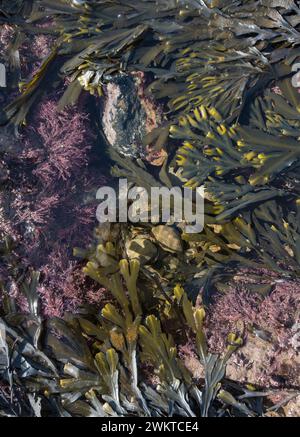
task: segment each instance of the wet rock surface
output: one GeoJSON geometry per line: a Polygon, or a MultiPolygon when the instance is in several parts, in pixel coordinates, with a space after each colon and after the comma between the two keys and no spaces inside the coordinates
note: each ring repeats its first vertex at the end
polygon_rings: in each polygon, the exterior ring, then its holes
{"type": "Polygon", "coordinates": [[[101,120],[105,136],[109,144],[118,152],[124,156],[135,158],[139,157],[146,159],[149,153],[149,149],[143,144],[143,140],[146,134],[159,125],[162,118],[161,113],[152,100],[145,96],[144,89],[145,85],[144,74],[137,72],[130,75],[120,74],[114,76],[106,87],[106,95],[104,104],[101,113],[101,120]]]}
{"type": "Polygon", "coordinates": [[[300,332],[299,318],[300,286],[299,282],[283,279],[266,271],[254,272],[246,269],[240,271],[230,284],[229,289],[219,293],[210,307],[207,327],[210,338],[209,342],[211,347],[220,351],[226,346],[224,340],[230,330],[236,331],[239,326],[243,326],[244,334],[244,344],[230,359],[227,369],[227,376],[231,379],[263,387],[276,388],[292,387],[297,388],[300,384],[300,365],[299,346],[300,332]],[[265,297],[259,294],[268,283],[272,287],[265,297]],[[260,280],[259,284],[253,282],[260,280]],[[259,288],[253,288],[256,284],[259,288]]]}
{"type": "Polygon", "coordinates": [[[126,75],[118,75],[107,86],[107,97],[103,113],[103,122],[104,132],[108,142],[112,147],[124,156],[132,157],[136,157],[143,154],[142,145],[142,139],[146,132],[146,113],[141,104],[138,94],[136,83],[133,77],[126,75]]]}
{"type": "Polygon", "coordinates": [[[300,395],[299,395],[287,403],[283,408],[284,413],[286,417],[300,417],[300,395]]]}
{"type": "Polygon", "coordinates": [[[300,359],[298,354],[291,349],[283,350],[277,350],[275,345],[271,343],[249,334],[244,345],[230,360],[228,364],[226,375],[229,379],[249,384],[272,388],[295,387],[299,387],[300,381],[300,359]]]}

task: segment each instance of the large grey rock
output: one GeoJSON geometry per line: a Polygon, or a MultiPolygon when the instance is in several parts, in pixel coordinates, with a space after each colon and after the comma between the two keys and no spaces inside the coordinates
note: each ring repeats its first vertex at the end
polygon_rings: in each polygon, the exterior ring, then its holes
{"type": "Polygon", "coordinates": [[[104,133],[108,142],[113,148],[124,156],[135,158],[139,157],[150,161],[151,145],[148,147],[143,144],[143,140],[146,134],[161,124],[162,120],[162,109],[145,93],[145,75],[141,72],[134,72],[130,74],[119,74],[112,77],[106,87],[104,103],[101,114],[101,119],[104,133]]]}
{"type": "Polygon", "coordinates": [[[143,155],[142,141],[143,137],[146,133],[146,113],[141,103],[138,93],[136,81],[134,77],[121,74],[114,77],[107,86],[106,95],[106,101],[104,106],[102,122],[105,135],[109,144],[113,147],[120,153],[126,156],[135,157],[143,155]]]}

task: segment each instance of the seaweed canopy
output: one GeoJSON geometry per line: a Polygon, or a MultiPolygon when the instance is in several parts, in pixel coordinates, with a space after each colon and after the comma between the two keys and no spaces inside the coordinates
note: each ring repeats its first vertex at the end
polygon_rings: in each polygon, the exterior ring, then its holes
{"type": "Polygon", "coordinates": [[[40,0],[35,2],[18,2],[23,18],[16,18],[8,2],[4,2],[0,22],[13,24],[20,32],[41,31],[38,25],[51,16],[55,23],[43,29],[58,36],[56,46],[35,77],[25,88],[22,96],[5,111],[4,119],[13,119],[18,124],[22,122],[34,100],[44,88],[51,76],[59,71],[62,75],[71,77],[70,86],[62,100],[62,104],[73,103],[77,98],[82,88],[93,93],[102,93],[102,85],[116,72],[141,70],[151,74],[153,79],[148,88],[158,99],[163,98],[169,106],[171,118],[202,104],[216,107],[225,119],[239,117],[247,100],[254,92],[258,92],[274,79],[289,75],[291,62],[295,61],[298,55],[296,46],[299,41],[298,24],[299,10],[296,2],[266,1],[229,2],[217,1],[208,2],[192,0],[166,1],[113,2],[103,1],[99,2],[47,1],[40,0]]]}
{"type": "MultiPolygon", "coordinates": [[[[102,96],[104,86],[117,73],[145,72],[149,81],[148,92],[165,105],[167,122],[144,138],[145,142],[170,148],[170,157],[162,171],[159,184],[183,183],[192,189],[204,183],[207,192],[206,225],[202,233],[194,235],[179,234],[167,225],[164,230],[181,249],[171,251],[154,234],[153,229],[141,231],[133,225],[127,225],[136,241],[146,240],[154,255],[145,252],[137,259],[123,253],[123,241],[117,240],[117,248],[110,240],[90,251],[84,273],[110,291],[112,300],[99,314],[90,311],[42,322],[39,314],[37,294],[38,274],[33,273],[31,281],[22,284],[29,303],[30,314],[23,315],[16,312],[10,299],[5,295],[6,313],[0,320],[0,374],[11,397],[0,396],[0,414],[40,415],[45,412],[63,416],[124,416],[134,415],[157,416],[232,415],[236,413],[249,416],[262,414],[261,394],[238,387],[223,379],[228,358],[242,342],[240,338],[230,333],[226,352],[222,357],[209,354],[203,328],[205,312],[202,306],[195,307],[182,287],[173,283],[179,276],[184,280],[197,276],[198,292],[201,285],[208,292],[211,278],[218,279],[222,269],[240,261],[251,267],[265,266],[293,279],[300,274],[299,182],[295,176],[299,170],[299,133],[300,99],[297,90],[292,86],[293,64],[299,62],[300,10],[295,0],[232,1],[218,0],[65,1],[59,0],[5,1],[1,4],[0,23],[12,26],[17,33],[9,51],[10,68],[19,76],[18,48],[24,38],[33,33],[48,33],[57,38],[52,52],[31,79],[21,86],[21,94],[1,112],[1,124],[12,122],[18,127],[24,122],[32,106],[50,89],[65,79],[68,85],[59,106],[74,105],[83,91],[102,96]],[[203,369],[203,381],[196,382],[180,358],[175,337],[167,330],[168,326],[176,326],[190,336],[203,369]],[[155,370],[155,380],[148,381],[143,372],[148,366],[155,370]],[[269,90],[275,85],[279,86],[280,94],[269,90]],[[18,395],[23,400],[18,410],[18,395]],[[170,163],[172,153],[178,157],[170,163]]],[[[112,168],[115,175],[129,175],[130,181],[149,188],[158,183],[143,164],[120,157],[114,150],[110,156],[121,167],[112,168]]]]}
{"type": "MultiPolygon", "coordinates": [[[[204,1],[200,0],[164,1],[81,1],[39,1],[34,2],[18,1],[18,17],[8,3],[4,2],[0,22],[12,24],[20,35],[36,32],[49,32],[57,37],[54,49],[30,82],[24,85],[22,94],[2,112],[2,123],[10,121],[18,125],[23,122],[31,106],[59,77],[68,77],[68,87],[60,102],[61,106],[74,104],[83,90],[102,96],[104,84],[110,81],[115,73],[141,71],[146,72],[149,82],[147,91],[165,104],[167,122],[146,136],[144,142],[160,148],[166,145],[169,134],[168,146],[176,148],[180,180],[192,188],[204,184],[207,191],[207,223],[224,225],[231,229],[230,240],[224,244],[236,244],[240,249],[239,253],[245,257],[251,244],[254,251],[261,251],[258,243],[263,241],[257,215],[270,224],[267,211],[263,213],[265,202],[272,202],[278,212],[280,225],[297,216],[299,188],[295,179],[299,166],[299,143],[298,139],[300,98],[297,90],[292,86],[293,66],[299,59],[300,26],[298,2],[292,0],[232,1],[204,1]],[[247,250],[241,242],[244,238],[243,232],[232,235],[237,223],[246,223],[255,238],[246,238],[247,250]],[[279,93],[270,91],[275,84],[279,87],[279,93]]],[[[127,175],[131,181],[150,187],[158,182],[136,163],[123,160],[113,152],[110,156],[121,166],[113,168],[114,175],[127,175]]],[[[293,239],[284,232],[280,234],[283,247],[290,248],[290,255],[297,265],[299,233],[293,221],[293,239]]],[[[162,170],[160,183],[170,185],[176,178],[170,176],[168,165],[174,170],[176,163],[168,161],[162,170]]],[[[220,239],[208,228],[198,239],[220,239]]],[[[266,225],[268,237],[272,242],[274,229],[266,225]]],[[[272,255],[261,257],[270,265],[272,255]]],[[[227,261],[238,258],[229,251],[227,261]]]]}
{"type": "MultiPolygon", "coordinates": [[[[63,320],[54,318],[43,324],[39,316],[36,290],[38,275],[34,274],[31,280],[23,285],[31,311],[28,315],[15,314],[10,310],[0,321],[0,375],[10,396],[0,396],[0,415],[20,416],[41,416],[54,414],[59,416],[108,417],[125,416],[164,417],[229,416],[234,415],[251,416],[262,415],[265,408],[253,399],[264,395],[223,381],[228,359],[242,343],[241,337],[229,333],[226,350],[222,356],[213,355],[208,352],[203,326],[205,312],[203,308],[194,308],[183,289],[177,284],[169,303],[162,298],[159,317],[146,311],[140,302],[137,291],[137,282],[140,267],[138,261],[121,260],[117,265],[117,271],[109,273],[98,264],[88,262],[85,272],[109,288],[114,299],[112,304],[105,305],[99,317],[95,314],[74,316],[70,315],[63,320]],[[163,324],[168,320],[176,323],[175,315],[182,313],[181,321],[193,338],[199,361],[203,367],[203,381],[196,382],[180,358],[172,335],[166,333],[163,324]],[[142,373],[151,365],[156,375],[154,379],[148,381],[142,373]]],[[[113,254],[115,248],[109,243],[106,248],[108,253],[113,254]]]]}
{"type": "Polygon", "coordinates": [[[194,0],[122,2],[103,1],[99,2],[48,1],[18,2],[18,19],[7,1],[3,4],[0,22],[12,24],[19,33],[50,32],[58,37],[52,52],[31,81],[24,86],[22,94],[3,111],[3,122],[12,121],[17,125],[23,122],[31,106],[51,83],[55,84],[57,75],[69,77],[69,85],[61,101],[61,105],[74,104],[83,89],[101,95],[103,86],[115,73],[142,70],[149,75],[148,92],[164,102],[168,109],[166,125],[155,130],[145,138],[145,143],[155,143],[159,148],[165,143],[171,125],[171,137],[185,141],[178,153],[178,164],[184,168],[183,176],[191,187],[204,183],[217,204],[217,211],[230,209],[230,214],[221,215],[221,219],[231,217],[243,209],[265,200],[288,195],[297,195],[297,188],[292,194],[278,183],[281,176],[296,170],[299,156],[297,133],[299,125],[300,94],[291,86],[292,66],[299,59],[299,9],[296,1],[265,0],[260,2],[248,1],[198,1],[194,0]],[[282,95],[264,91],[276,82],[282,95]]]}
{"type": "Polygon", "coordinates": [[[283,82],[281,95],[268,91],[250,103],[247,122],[239,121],[232,125],[227,125],[216,109],[202,106],[181,117],[178,124],[171,127],[170,132],[174,138],[184,140],[177,152],[177,163],[181,168],[181,179],[185,182],[185,186],[193,188],[205,184],[207,196],[210,200],[209,213],[211,222],[216,224],[215,228],[205,230],[202,235],[190,237],[184,236],[188,240],[203,242],[209,239],[221,248],[225,246],[228,251],[228,245],[236,244],[235,251],[224,257],[219,253],[213,257],[217,261],[236,260],[250,264],[246,259],[252,252],[261,263],[270,269],[299,277],[299,244],[300,240],[299,219],[299,182],[296,175],[299,168],[299,113],[292,104],[292,99],[284,88],[285,82],[283,82]],[[217,235],[213,235],[214,229],[218,230],[217,235]]]}

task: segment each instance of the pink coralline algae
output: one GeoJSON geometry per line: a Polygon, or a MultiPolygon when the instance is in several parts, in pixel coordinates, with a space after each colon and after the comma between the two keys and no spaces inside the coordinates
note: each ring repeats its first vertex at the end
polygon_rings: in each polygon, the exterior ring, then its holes
{"type": "Polygon", "coordinates": [[[51,48],[53,41],[53,37],[46,35],[40,34],[42,35],[35,35],[33,39],[33,43],[30,47],[31,55],[33,56],[41,62],[41,60],[43,60],[50,54],[51,48]]]}
{"type": "Polygon", "coordinates": [[[57,101],[54,99],[44,101],[33,119],[33,127],[29,128],[29,132],[21,158],[31,160],[35,165],[33,172],[44,185],[48,186],[60,179],[67,180],[81,168],[87,165],[87,154],[90,148],[91,142],[91,136],[89,132],[89,125],[87,115],[79,111],[77,107],[69,108],[58,113],[57,108],[57,101]]]}
{"type": "Polygon", "coordinates": [[[278,388],[298,385],[300,365],[299,359],[300,341],[300,322],[299,318],[300,298],[300,281],[273,277],[273,289],[267,297],[263,297],[247,289],[247,283],[233,282],[225,293],[218,293],[208,311],[206,322],[206,331],[210,348],[214,352],[221,352],[226,347],[226,339],[229,332],[237,332],[244,336],[244,346],[240,348],[230,362],[228,368],[228,377],[232,379],[255,384],[265,387],[273,387],[278,388]]]}
{"type": "MultiPolygon", "coordinates": [[[[3,258],[0,268],[0,279],[9,295],[15,298],[18,308],[22,311],[28,310],[25,298],[13,274],[13,264],[18,263],[29,273],[33,270],[40,271],[40,280],[38,291],[41,298],[41,310],[45,316],[61,316],[67,311],[75,311],[79,306],[89,303],[99,305],[104,291],[87,281],[81,272],[82,267],[79,262],[72,257],[73,246],[85,246],[91,236],[96,221],[95,217],[96,205],[87,198],[95,199],[95,191],[107,181],[96,168],[90,168],[89,163],[93,161],[91,147],[96,139],[83,98],[76,106],[58,112],[57,104],[63,90],[43,99],[35,109],[27,126],[23,129],[21,138],[17,140],[10,134],[2,134],[1,147],[6,152],[1,162],[1,177],[9,189],[1,192],[0,201],[0,231],[2,242],[7,238],[13,243],[14,247],[11,257],[3,258]]],[[[29,81],[50,52],[54,42],[52,36],[38,34],[24,39],[19,49],[22,80],[29,81]]],[[[4,54],[14,35],[14,28],[3,24],[0,28],[0,49],[4,54]]],[[[11,94],[6,99],[11,100],[11,94]]]]}
{"type": "MultiPolygon", "coordinates": [[[[78,272],[82,267],[72,256],[73,246],[85,246],[92,234],[95,223],[96,201],[87,200],[88,197],[95,199],[95,191],[107,181],[97,169],[88,167],[93,160],[91,147],[95,139],[84,101],[59,113],[56,105],[61,94],[45,98],[34,112],[29,127],[25,128],[19,141],[10,137],[18,153],[7,154],[7,164],[11,169],[9,176],[10,194],[2,193],[0,208],[1,214],[0,231],[3,236],[8,236],[15,241],[15,254],[24,267],[30,270],[35,269],[41,273],[38,291],[41,298],[41,309],[45,316],[62,316],[65,311],[74,311],[80,306],[90,301],[94,303],[97,297],[99,304],[104,290],[95,286],[81,287],[83,280],[78,272]]],[[[11,280],[10,294],[15,296],[21,309],[26,310],[26,304],[21,297],[15,282],[11,280]]]]}
{"type": "Polygon", "coordinates": [[[50,35],[38,34],[30,37],[27,37],[20,47],[20,53],[22,76],[25,78],[29,78],[33,76],[38,70],[43,62],[51,52],[52,47],[54,42],[54,38],[50,35]]]}
{"type": "Polygon", "coordinates": [[[82,193],[89,188],[87,181],[89,177],[87,173],[88,156],[91,146],[92,137],[89,133],[89,121],[87,115],[77,107],[58,114],[56,99],[43,101],[33,119],[31,127],[26,129],[22,141],[22,149],[18,162],[18,174],[23,170],[23,178],[18,176],[22,183],[22,189],[13,188],[14,199],[11,205],[15,212],[14,221],[16,225],[25,227],[25,232],[32,244],[35,243],[39,246],[45,235],[56,242],[60,228],[74,227],[77,220],[81,227],[83,221],[91,223],[93,217],[83,218],[84,212],[91,214],[91,209],[83,207],[78,215],[78,205],[81,201],[82,193]]]}
{"type": "Polygon", "coordinates": [[[32,223],[32,225],[37,226],[48,224],[50,223],[52,210],[59,205],[59,195],[47,196],[48,193],[42,192],[34,202],[24,200],[22,194],[18,192],[15,192],[15,199],[12,204],[12,206],[16,212],[15,215],[15,224],[20,225],[26,223],[32,223]]]}
{"type": "MultiPolygon", "coordinates": [[[[0,52],[7,50],[8,46],[12,40],[14,34],[14,30],[13,27],[5,24],[6,25],[0,25],[0,52]]],[[[1,56],[1,52],[0,54],[1,56]]]]}
{"type": "MultiPolygon", "coordinates": [[[[23,79],[27,80],[31,78],[40,67],[42,63],[50,53],[55,39],[51,35],[39,34],[30,37],[28,36],[21,42],[20,46],[16,48],[20,61],[21,75],[23,79]]],[[[0,59],[5,58],[7,59],[7,51],[14,38],[15,30],[13,26],[8,25],[0,25],[0,59]]],[[[47,28],[49,24],[46,23],[47,28]]]]}
{"type": "Polygon", "coordinates": [[[67,311],[74,313],[79,307],[85,304],[93,304],[99,307],[105,294],[105,290],[88,280],[82,271],[82,266],[74,260],[72,261],[67,253],[64,246],[58,244],[53,249],[47,260],[47,264],[43,265],[40,270],[42,274],[41,283],[38,289],[39,294],[41,298],[41,303],[44,315],[48,317],[60,317],[67,311]]]}
{"type": "Polygon", "coordinates": [[[247,291],[247,288],[243,285],[232,285],[227,293],[217,295],[210,309],[207,324],[207,330],[210,335],[210,344],[214,347],[218,346],[223,347],[227,335],[230,329],[235,330],[238,322],[242,322],[247,326],[255,325],[258,330],[264,330],[270,333],[278,347],[284,349],[289,347],[289,340],[292,335],[292,328],[298,321],[298,311],[300,307],[300,285],[299,281],[278,280],[274,282],[274,286],[269,296],[263,298],[255,293],[247,291]]]}

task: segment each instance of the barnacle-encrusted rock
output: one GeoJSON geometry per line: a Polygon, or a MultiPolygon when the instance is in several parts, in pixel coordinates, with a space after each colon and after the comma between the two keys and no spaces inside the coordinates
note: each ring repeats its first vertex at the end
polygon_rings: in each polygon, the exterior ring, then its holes
{"type": "Polygon", "coordinates": [[[171,227],[170,227],[166,225],[160,225],[152,228],[152,233],[156,239],[163,249],[169,252],[173,253],[182,252],[183,248],[181,239],[177,231],[171,227]]]}

